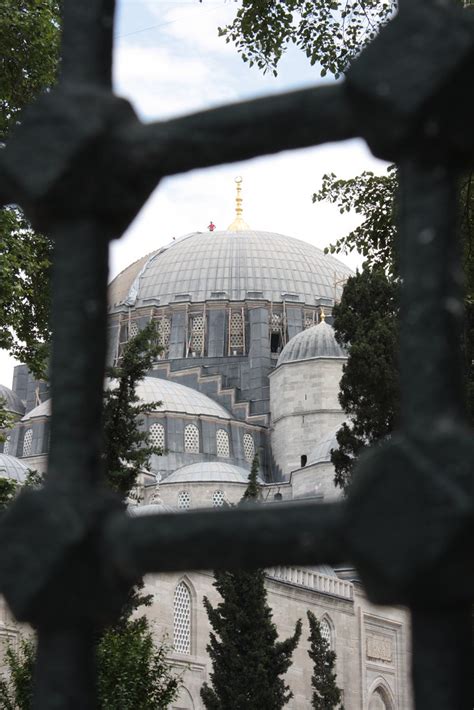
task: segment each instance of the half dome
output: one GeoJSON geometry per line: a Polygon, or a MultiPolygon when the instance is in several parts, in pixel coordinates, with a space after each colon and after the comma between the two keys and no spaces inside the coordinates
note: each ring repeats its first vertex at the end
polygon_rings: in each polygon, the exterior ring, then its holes
{"type": "Polygon", "coordinates": [[[287,300],[314,305],[321,299],[335,300],[342,288],[341,281],[353,273],[346,265],[307,242],[272,232],[244,230],[239,232],[221,231],[192,233],[132,264],[114,279],[109,287],[109,301],[112,306],[126,305],[137,306],[153,303],[163,306],[178,302],[202,302],[218,298],[240,301],[255,298],[264,299],[275,303],[287,300]]]}
{"type": "Polygon", "coordinates": [[[21,460],[13,456],[7,455],[9,454],[0,453],[0,477],[13,480],[18,483],[23,483],[25,480],[29,469],[21,460]]]}
{"type": "Polygon", "coordinates": [[[320,323],[305,330],[299,333],[290,339],[281,352],[278,359],[277,366],[287,363],[317,358],[347,358],[347,352],[336,342],[334,330],[327,322],[321,321],[320,323]]]}
{"type": "Polygon", "coordinates": [[[200,462],[181,467],[160,482],[160,486],[164,486],[171,483],[190,483],[209,482],[232,483],[239,483],[246,484],[248,481],[249,471],[241,467],[231,464],[216,462],[200,462]]]}
{"type": "Polygon", "coordinates": [[[4,399],[5,403],[4,407],[6,411],[15,414],[23,415],[25,411],[25,406],[19,397],[9,388],[4,385],[0,385],[0,399],[4,399]]]}

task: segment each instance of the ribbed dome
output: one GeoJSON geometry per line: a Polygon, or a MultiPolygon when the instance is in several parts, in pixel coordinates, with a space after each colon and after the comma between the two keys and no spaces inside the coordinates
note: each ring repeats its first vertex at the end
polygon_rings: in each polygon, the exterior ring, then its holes
{"type": "Polygon", "coordinates": [[[247,483],[249,474],[249,471],[241,467],[230,464],[215,462],[201,462],[181,467],[160,482],[160,487],[172,483],[222,482],[233,483],[247,483]]]}
{"type": "Polygon", "coordinates": [[[19,483],[23,483],[25,481],[27,473],[29,469],[20,459],[6,454],[0,453],[0,477],[11,479],[19,483]]]}
{"type": "Polygon", "coordinates": [[[3,385],[0,385],[0,399],[4,399],[5,403],[4,408],[10,413],[23,415],[25,411],[25,406],[19,397],[9,388],[3,385]]]}
{"type": "Polygon", "coordinates": [[[277,366],[291,362],[311,359],[316,358],[346,358],[347,354],[343,348],[337,343],[332,326],[325,322],[322,322],[301,332],[291,338],[282,351],[278,359],[277,366]]]}
{"type": "MultiPolygon", "coordinates": [[[[246,230],[237,232],[221,231],[190,234],[132,264],[114,279],[109,288],[109,301],[111,305],[126,304],[132,306],[155,302],[161,305],[186,301],[199,302],[220,298],[239,301],[255,298],[261,298],[275,302],[286,300],[315,305],[320,298],[335,299],[335,282],[353,274],[347,266],[308,243],[276,233],[246,230]]],[[[340,282],[336,289],[336,295],[340,294],[342,286],[340,282]]]]}

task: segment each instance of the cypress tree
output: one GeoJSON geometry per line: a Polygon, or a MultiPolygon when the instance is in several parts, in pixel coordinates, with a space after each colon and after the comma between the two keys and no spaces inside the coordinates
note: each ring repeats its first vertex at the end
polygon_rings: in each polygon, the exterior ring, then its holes
{"type": "MultiPolygon", "coordinates": [[[[201,689],[201,697],[207,710],[279,710],[290,700],[293,694],[281,676],[290,668],[292,655],[301,635],[301,620],[297,621],[293,635],[283,641],[278,641],[278,635],[267,600],[265,585],[265,574],[263,570],[247,571],[231,571],[215,572],[214,586],[223,600],[214,608],[205,596],[204,604],[212,629],[207,649],[212,663],[211,688],[206,682],[201,689]]],[[[248,486],[241,502],[258,501],[260,497],[260,489],[258,483],[258,458],[254,457],[248,486]]]]}
{"type": "Polygon", "coordinates": [[[310,630],[310,635],[308,639],[310,646],[308,653],[313,662],[312,689],[313,689],[312,702],[312,707],[316,710],[333,710],[341,706],[340,705],[342,694],[336,683],[336,674],[334,670],[336,656],[335,652],[331,650],[328,643],[323,637],[321,633],[321,624],[313,613],[308,610],[307,613],[310,630]]]}

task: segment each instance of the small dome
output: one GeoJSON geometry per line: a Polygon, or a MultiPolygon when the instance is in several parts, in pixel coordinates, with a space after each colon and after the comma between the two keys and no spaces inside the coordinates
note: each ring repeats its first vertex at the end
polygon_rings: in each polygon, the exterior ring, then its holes
{"type": "Polygon", "coordinates": [[[337,342],[335,338],[334,330],[331,325],[323,321],[318,324],[307,329],[299,333],[289,340],[281,352],[276,366],[291,362],[306,360],[316,358],[347,358],[347,353],[337,342]]]}
{"type": "Polygon", "coordinates": [[[5,403],[4,407],[6,411],[15,414],[23,415],[25,411],[25,406],[19,397],[9,388],[4,385],[0,385],[0,399],[4,399],[5,403]]]}
{"type": "Polygon", "coordinates": [[[0,453],[0,477],[10,479],[15,481],[22,484],[25,480],[29,469],[20,459],[6,454],[0,453]]]}
{"type": "Polygon", "coordinates": [[[326,463],[331,461],[331,453],[332,449],[337,449],[339,445],[336,436],[342,424],[330,432],[324,437],[318,443],[312,450],[308,457],[308,461],[307,466],[322,463],[326,463]]]}
{"type": "Polygon", "coordinates": [[[34,418],[47,417],[51,416],[51,399],[47,399],[39,405],[33,409],[24,416],[21,421],[27,421],[34,418]]]}
{"type": "Polygon", "coordinates": [[[184,466],[176,470],[165,479],[161,481],[160,485],[163,486],[169,483],[189,483],[208,482],[237,483],[246,484],[248,481],[249,471],[241,467],[230,464],[215,462],[200,462],[193,464],[184,466]]]}

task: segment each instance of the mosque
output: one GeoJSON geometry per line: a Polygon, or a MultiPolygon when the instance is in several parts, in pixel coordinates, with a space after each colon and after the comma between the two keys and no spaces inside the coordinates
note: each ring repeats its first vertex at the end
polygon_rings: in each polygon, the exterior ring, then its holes
{"type": "MultiPolygon", "coordinates": [[[[335,435],[345,417],[338,402],[339,381],[347,354],[335,340],[331,312],[351,271],[347,266],[308,243],[276,233],[254,231],[243,221],[241,185],[237,178],[236,217],[226,231],[216,231],[212,222],[207,232],[193,232],[137,260],[116,277],[109,286],[108,363],[119,363],[126,342],[151,320],[155,321],[162,352],[137,391],[142,402],[157,403],[143,421],[153,443],[163,449],[163,455],[152,457],[150,470],[144,471],[128,502],[131,515],[236,504],[243,496],[253,456],[258,452],[264,500],[269,504],[306,499],[326,501],[339,497],[329,453],[336,445],[335,435]]],[[[337,683],[343,691],[345,710],[409,710],[412,706],[409,679],[410,658],[408,616],[404,609],[376,607],[368,602],[353,568],[321,566],[312,568],[279,567],[266,570],[268,598],[281,639],[291,635],[297,618],[303,619],[303,633],[286,678],[295,696],[286,707],[295,710],[310,708],[312,663],[308,655],[306,610],[311,609],[321,621],[323,634],[336,654],[337,683]]],[[[195,571],[184,574],[151,575],[144,581],[154,600],[148,611],[158,638],[167,636],[174,647],[169,658],[182,674],[184,686],[173,710],[202,709],[199,691],[211,670],[206,651],[210,628],[202,601],[205,594],[213,604],[219,600],[209,572],[195,571]]],[[[0,459],[0,474],[22,482],[28,469],[45,470],[49,442],[50,402],[46,383],[34,381],[25,366],[15,368],[12,389],[0,386],[0,393],[17,422],[7,433],[0,459]]],[[[15,639],[18,631],[5,606],[0,607],[0,640],[15,639]]]]}

